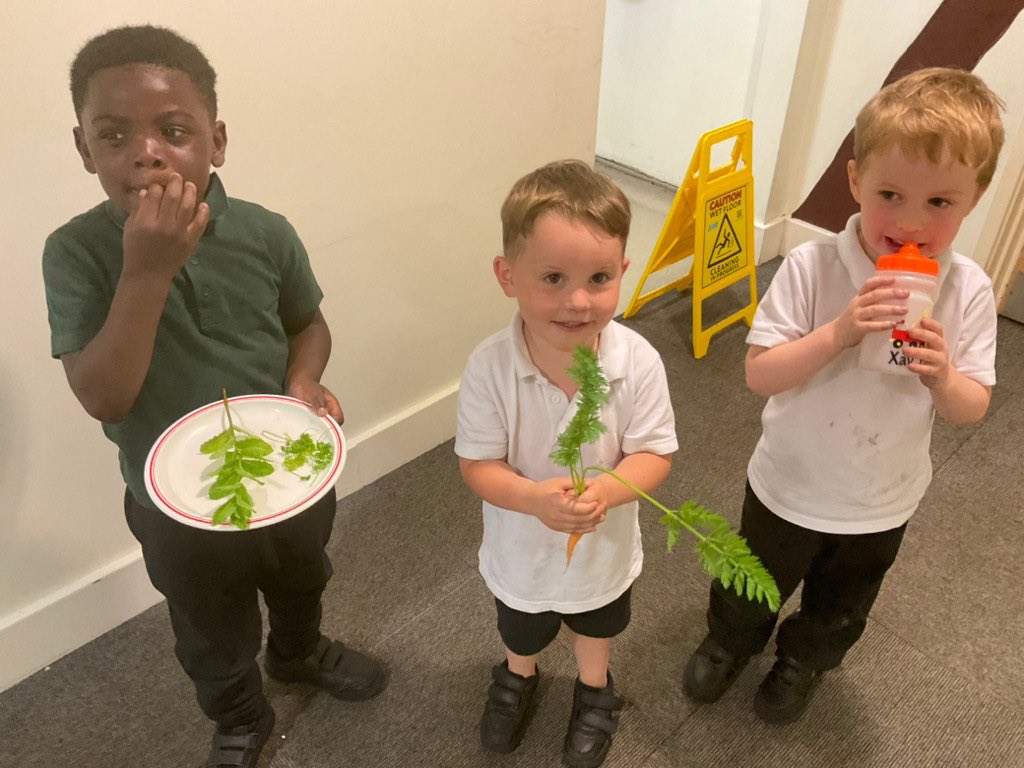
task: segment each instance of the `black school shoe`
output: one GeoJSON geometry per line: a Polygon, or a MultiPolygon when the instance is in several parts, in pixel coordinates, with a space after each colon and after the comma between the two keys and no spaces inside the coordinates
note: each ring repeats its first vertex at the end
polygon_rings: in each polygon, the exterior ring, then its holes
{"type": "Polygon", "coordinates": [[[750,656],[736,656],[723,648],[708,634],[691,656],[685,668],[683,678],[685,692],[693,700],[704,703],[714,703],[726,692],[749,661],[750,656]]]}
{"type": "Polygon", "coordinates": [[[256,722],[236,727],[223,729],[219,728],[214,734],[207,764],[207,768],[255,768],[263,748],[272,732],[275,721],[275,712],[268,704],[263,713],[256,722]]]}
{"type": "Polygon", "coordinates": [[[325,690],[336,698],[349,701],[366,700],[378,694],[385,686],[385,674],[382,665],[370,657],[346,647],[340,642],[321,636],[313,653],[304,658],[287,659],[279,656],[269,644],[266,653],[265,668],[268,675],[276,680],[287,683],[307,683],[325,690]]]}
{"type": "Polygon", "coordinates": [[[787,724],[795,721],[801,717],[822,675],[821,671],[814,670],[789,657],[779,657],[757,691],[754,701],[754,709],[760,718],[769,724],[787,724]]]}
{"type": "Polygon", "coordinates": [[[609,671],[606,687],[600,689],[585,685],[577,677],[574,689],[572,714],[564,743],[563,762],[571,768],[596,768],[604,762],[610,748],[613,735],[617,729],[620,710],[625,706],[625,700],[615,694],[612,676],[609,671]]]}
{"type": "Polygon", "coordinates": [[[480,736],[483,747],[490,751],[502,754],[509,754],[517,748],[525,731],[528,716],[531,710],[531,704],[539,679],[539,667],[532,677],[525,678],[509,671],[507,660],[492,668],[492,682],[488,689],[488,695],[480,725],[480,736]]]}

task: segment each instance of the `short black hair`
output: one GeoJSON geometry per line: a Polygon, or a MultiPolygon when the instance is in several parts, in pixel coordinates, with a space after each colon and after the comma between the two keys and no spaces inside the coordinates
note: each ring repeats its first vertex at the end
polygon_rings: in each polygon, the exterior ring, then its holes
{"type": "Polygon", "coordinates": [[[89,79],[97,72],[103,69],[133,64],[150,64],[180,71],[192,80],[214,119],[217,115],[216,74],[206,57],[196,45],[170,29],[149,25],[116,27],[88,41],[77,54],[70,68],[70,87],[76,116],[80,117],[84,106],[89,79]]]}

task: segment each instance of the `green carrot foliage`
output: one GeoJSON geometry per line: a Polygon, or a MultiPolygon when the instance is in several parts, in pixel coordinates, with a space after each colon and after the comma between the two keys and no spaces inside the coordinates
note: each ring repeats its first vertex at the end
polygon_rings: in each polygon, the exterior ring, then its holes
{"type": "Polygon", "coordinates": [[[593,470],[609,475],[664,512],[661,521],[668,531],[668,549],[672,551],[684,529],[696,538],[695,550],[703,568],[712,577],[751,601],[766,602],[772,611],[779,611],[780,594],[775,581],[741,536],[733,531],[725,518],[690,500],[677,509],[670,509],[612,471],[602,467],[582,467],[581,446],[594,441],[606,430],[600,419],[600,406],[608,402],[608,385],[594,351],[578,345],[573,352],[574,365],[567,370],[579,388],[580,409],[557,439],[558,448],[549,456],[556,465],[568,467],[578,495],[583,492],[586,472],[593,470]]]}
{"type": "Polygon", "coordinates": [[[692,498],[677,509],[669,510],[662,507],[665,513],[659,521],[668,529],[668,551],[672,550],[676,544],[682,531],[687,530],[696,537],[695,551],[704,570],[713,578],[719,579],[726,588],[732,587],[738,595],[752,601],[766,602],[772,611],[778,611],[780,606],[780,593],[771,575],[756,556],[751,552],[745,540],[731,529],[726,519],[700,505],[692,498]]]}
{"type": "Polygon", "coordinates": [[[568,467],[577,496],[584,492],[585,471],[582,462],[581,450],[583,445],[595,442],[607,429],[600,419],[600,408],[609,400],[608,383],[599,364],[597,354],[592,350],[583,346],[575,346],[573,353],[574,365],[567,370],[578,386],[579,408],[563,432],[557,437],[557,449],[549,455],[555,465],[568,467]]]}

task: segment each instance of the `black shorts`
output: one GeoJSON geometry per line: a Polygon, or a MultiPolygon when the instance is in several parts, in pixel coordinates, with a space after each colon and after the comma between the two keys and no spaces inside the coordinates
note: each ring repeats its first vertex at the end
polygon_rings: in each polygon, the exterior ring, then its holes
{"type": "Polygon", "coordinates": [[[563,622],[578,635],[594,638],[610,638],[622,632],[629,623],[631,615],[631,585],[621,596],[604,606],[585,612],[566,614],[550,611],[538,613],[528,613],[511,608],[496,598],[498,631],[506,647],[515,654],[523,656],[536,655],[554,640],[563,622]]]}

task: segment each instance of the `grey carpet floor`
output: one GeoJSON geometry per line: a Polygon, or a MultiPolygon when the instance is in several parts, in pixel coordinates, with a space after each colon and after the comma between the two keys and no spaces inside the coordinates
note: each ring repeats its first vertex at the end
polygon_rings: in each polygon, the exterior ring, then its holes
{"type": "MultiPolygon", "coordinates": [[[[752,696],[772,660],[770,652],[752,661],[731,691],[716,705],[696,706],[682,695],[680,679],[685,660],[704,634],[707,581],[684,546],[668,554],[656,511],[642,506],[645,569],[635,588],[633,622],[613,647],[613,667],[620,690],[629,699],[607,768],[818,767],[1024,766],[1024,623],[1022,605],[1024,526],[1021,499],[1024,426],[1024,326],[1000,319],[998,384],[989,413],[979,425],[957,430],[937,421],[933,437],[934,481],[906,536],[904,547],[873,609],[867,631],[841,668],[826,676],[803,720],[788,727],[766,727],[751,711],[752,696]]],[[[300,687],[266,684],[279,719],[260,768],[558,766],[574,672],[571,651],[560,639],[542,655],[538,710],[519,751],[503,759],[486,755],[478,744],[477,727],[490,667],[501,655],[491,599],[475,569],[481,523],[478,503],[463,486],[449,441],[342,501],[330,552],[337,571],[325,599],[324,630],[387,661],[390,686],[372,702],[346,705],[300,687]]],[[[200,766],[205,758],[211,728],[195,707],[190,685],[177,666],[165,607],[159,604],[0,695],[0,767],[9,768],[62,765],[92,768],[200,766]]],[[[669,295],[652,303],[627,323],[648,337],[662,354],[668,368],[682,449],[658,497],[675,504],[693,496],[737,522],[747,460],[758,436],[762,401],[743,387],[744,326],[735,326],[716,336],[705,359],[693,360],[689,338],[690,296],[669,295]]],[[[717,310],[724,314],[737,302],[734,291],[720,293],[717,310]]],[[[762,290],[777,266],[777,261],[759,268],[762,290]]]]}

